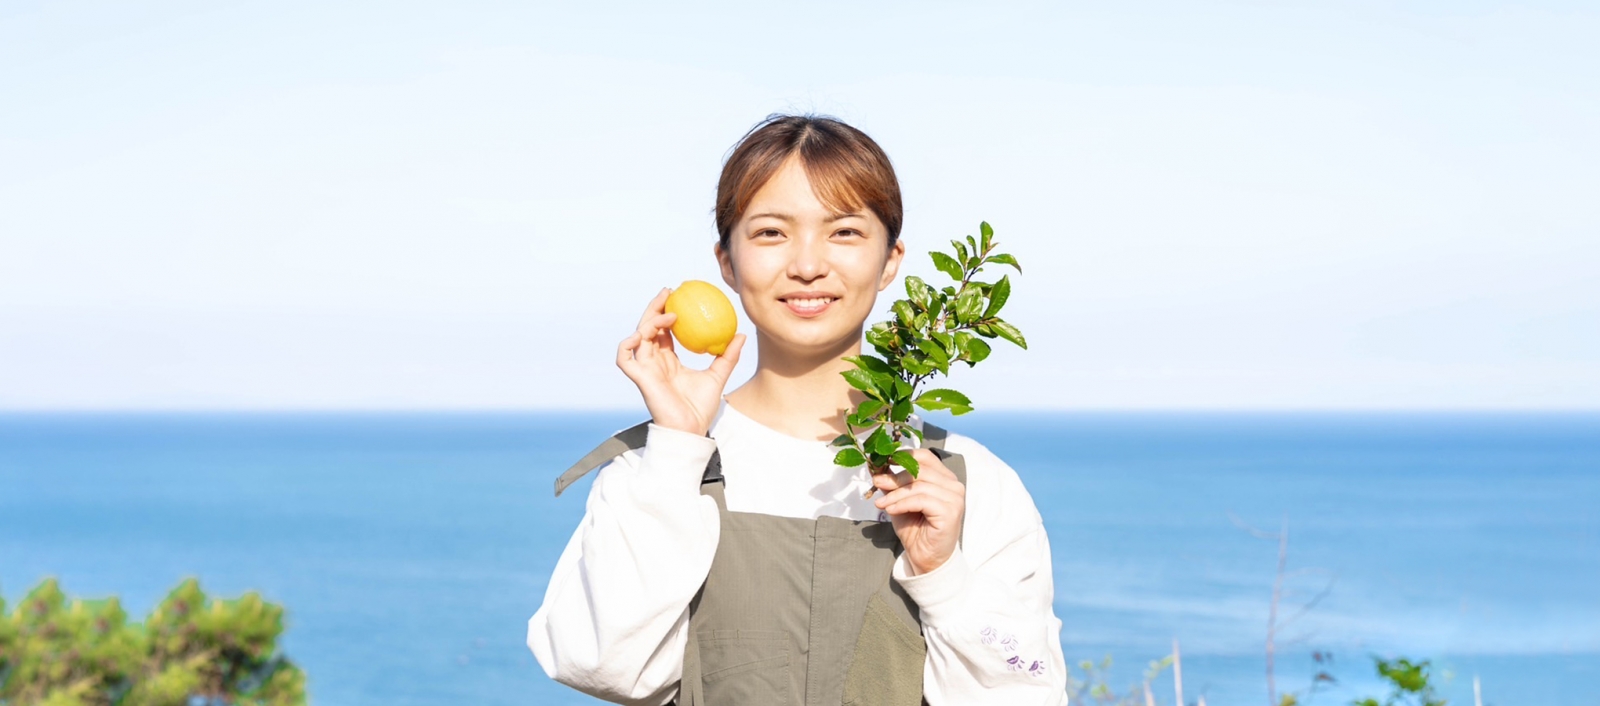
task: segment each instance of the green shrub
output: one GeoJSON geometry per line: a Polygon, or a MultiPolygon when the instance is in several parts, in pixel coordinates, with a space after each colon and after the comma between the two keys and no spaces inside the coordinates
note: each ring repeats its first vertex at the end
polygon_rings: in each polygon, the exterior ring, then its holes
{"type": "Polygon", "coordinates": [[[46,578],[7,614],[4,598],[0,596],[0,706],[186,706],[196,699],[209,705],[266,706],[302,706],[307,703],[304,673],[276,651],[276,640],[283,630],[283,609],[251,592],[232,600],[208,598],[193,577],[182,581],[142,623],[130,623],[117,597],[94,600],[68,598],[55,578],[46,578]]]}
{"type": "Polygon", "coordinates": [[[1430,663],[1427,659],[1415,663],[1404,657],[1390,660],[1374,657],[1375,666],[1378,673],[1390,686],[1392,692],[1381,702],[1373,697],[1352,702],[1352,706],[1446,706],[1446,701],[1438,697],[1431,682],[1430,663]]]}

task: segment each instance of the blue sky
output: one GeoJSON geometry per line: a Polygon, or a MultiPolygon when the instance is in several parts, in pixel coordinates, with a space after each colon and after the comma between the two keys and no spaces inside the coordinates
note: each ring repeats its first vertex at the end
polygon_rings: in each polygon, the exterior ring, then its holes
{"type": "Polygon", "coordinates": [[[956,378],[982,408],[1443,408],[1600,408],[1600,20],[1600,10],[1577,3],[1413,3],[813,4],[686,3],[565,7],[535,3],[0,3],[0,409],[635,408],[638,395],[612,364],[614,349],[655,290],[692,278],[716,281],[710,204],[721,156],[750,125],[775,110],[828,112],[868,130],[895,159],[906,194],[910,274],[931,274],[924,252],[989,220],[1025,266],[1008,309],[1032,342],[956,378]]]}

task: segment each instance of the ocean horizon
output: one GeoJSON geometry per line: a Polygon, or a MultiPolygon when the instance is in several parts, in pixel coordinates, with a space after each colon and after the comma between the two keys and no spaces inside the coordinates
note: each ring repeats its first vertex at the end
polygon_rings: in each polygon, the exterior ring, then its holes
{"type": "MultiPolygon", "coordinates": [[[[929,415],[935,422],[978,439],[1018,471],[1045,519],[1054,559],[1055,605],[1068,664],[1114,656],[1111,687],[1131,688],[1148,662],[1182,644],[1185,696],[1216,706],[1265,702],[1264,638],[1278,546],[1247,531],[1289,529],[1290,611],[1327,590],[1279,642],[1278,691],[1302,690],[1319,668],[1338,680],[1309,703],[1341,703],[1381,693],[1370,663],[1373,654],[1434,660],[1451,704],[1472,704],[1472,678],[1481,680],[1485,704],[1600,704],[1594,684],[1600,675],[1600,411],[1002,411],[982,410],[966,416],[929,415]],[[1312,652],[1332,653],[1333,663],[1312,663],[1312,652]]],[[[550,569],[583,512],[588,479],[559,499],[550,492],[555,475],[610,433],[645,418],[642,411],[226,412],[0,412],[0,595],[13,602],[45,576],[57,576],[71,596],[120,595],[133,620],[141,617],[184,576],[196,576],[213,597],[257,590],[289,612],[282,650],[306,671],[316,704],[584,704],[596,702],[547,679],[523,644],[526,621],[541,601],[550,569]]],[[[1172,703],[1169,674],[1154,687],[1158,703],[1172,703]]]]}

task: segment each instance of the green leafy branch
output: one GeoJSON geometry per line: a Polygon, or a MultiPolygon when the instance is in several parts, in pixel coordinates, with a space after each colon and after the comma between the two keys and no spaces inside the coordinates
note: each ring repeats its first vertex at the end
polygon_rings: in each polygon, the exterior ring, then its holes
{"type": "Polygon", "coordinates": [[[284,628],[284,609],[251,591],[236,599],[208,598],[194,578],[183,580],[142,623],[131,622],[118,597],[90,600],[69,598],[55,578],[46,578],[8,613],[0,596],[0,706],[181,706],[199,701],[244,706],[304,706],[307,702],[305,674],[279,651],[276,643],[284,628]]]}
{"type": "Polygon", "coordinates": [[[916,276],[905,277],[906,298],[895,301],[891,307],[894,319],[872,324],[865,337],[877,353],[845,357],[855,367],[842,373],[849,384],[867,396],[846,418],[847,431],[831,443],[842,448],[835,457],[835,464],[848,467],[867,465],[874,476],[898,465],[916,477],[919,464],[902,446],[912,435],[922,440],[922,433],[908,422],[914,406],[927,410],[947,410],[958,416],[974,409],[968,396],[949,388],[922,389],[937,376],[948,376],[951,364],[964,361],[970,368],[988,357],[993,349],[985,339],[1004,339],[1026,350],[1026,341],[1020,330],[997,315],[1010,298],[1012,286],[1008,274],[991,283],[976,280],[986,265],[1006,265],[1022,272],[1016,259],[1010,254],[994,252],[993,228],[986,222],[980,224],[980,236],[951,241],[952,252],[932,251],[933,265],[955,283],[938,289],[916,276]]]}
{"type": "Polygon", "coordinates": [[[1391,661],[1374,656],[1375,667],[1380,677],[1391,686],[1391,694],[1381,702],[1375,698],[1362,699],[1351,702],[1352,706],[1446,706],[1446,700],[1438,697],[1430,670],[1430,660],[1414,661],[1402,657],[1391,661]]]}

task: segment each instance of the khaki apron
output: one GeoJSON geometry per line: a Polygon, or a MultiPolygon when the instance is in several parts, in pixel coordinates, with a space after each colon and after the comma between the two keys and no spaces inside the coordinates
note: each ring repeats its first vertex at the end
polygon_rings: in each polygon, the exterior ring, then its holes
{"type": "MultiPolygon", "coordinates": [[[[892,565],[903,549],[890,523],[823,517],[813,520],[727,510],[719,454],[714,453],[701,480],[701,494],[713,497],[720,511],[720,539],[709,574],[690,604],[689,631],[677,704],[681,706],[828,706],[858,704],[865,706],[916,706],[921,703],[926,650],[916,604],[891,578],[892,565]]],[[[614,435],[561,475],[554,484],[557,495],[578,478],[628,450],[643,448],[647,434],[647,421],[614,435]]],[[[947,431],[925,422],[923,447],[932,450],[964,484],[966,480],[964,459],[943,449],[947,431]]]]}

